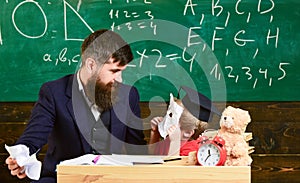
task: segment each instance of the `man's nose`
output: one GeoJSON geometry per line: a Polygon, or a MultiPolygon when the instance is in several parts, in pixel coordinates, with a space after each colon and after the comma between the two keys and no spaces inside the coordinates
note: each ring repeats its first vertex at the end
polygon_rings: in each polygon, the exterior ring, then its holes
{"type": "Polygon", "coordinates": [[[114,80],[121,83],[122,81],[122,72],[115,74],[115,76],[114,80]]]}

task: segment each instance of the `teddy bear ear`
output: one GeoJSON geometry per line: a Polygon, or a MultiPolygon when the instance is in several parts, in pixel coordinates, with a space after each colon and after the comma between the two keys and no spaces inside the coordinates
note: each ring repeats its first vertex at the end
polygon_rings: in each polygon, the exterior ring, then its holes
{"type": "Polygon", "coordinates": [[[251,121],[251,117],[248,111],[247,112],[246,116],[247,114],[247,123],[250,123],[251,121]]]}
{"type": "Polygon", "coordinates": [[[208,98],[207,97],[191,88],[184,86],[182,86],[179,90],[178,94],[178,98],[180,98],[180,91],[181,89],[185,91],[186,95],[182,98],[182,102],[184,106],[191,114],[197,118],[202,121],[208,122],[212,119],[212,115],[215,114],[219,116],[221,116],[221,114],[215,106],[213,106],[212,101],[208,98]]]}

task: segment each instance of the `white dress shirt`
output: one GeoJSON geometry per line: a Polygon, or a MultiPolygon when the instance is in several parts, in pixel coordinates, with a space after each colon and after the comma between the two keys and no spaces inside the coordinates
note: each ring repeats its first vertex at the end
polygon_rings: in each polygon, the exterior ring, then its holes
{"type": "Polygon", "coordinates": [[[101,114],[99,110],[99,107],[95,104],[90,101],[86,95],[84,90],[83,85],[80,79],[79,72],[77,72],[77,78],[79,89],[79,91],[81,91],[87,103],[90,108],[91,111],[94,116],[95,120],[98,121],[100,117],[101,114]]]}

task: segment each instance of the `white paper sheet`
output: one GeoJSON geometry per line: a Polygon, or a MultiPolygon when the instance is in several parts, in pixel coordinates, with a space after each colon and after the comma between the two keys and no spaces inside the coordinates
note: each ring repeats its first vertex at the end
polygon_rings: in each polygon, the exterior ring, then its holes
{"type": "Polygon", "coordinates": [[[36,155],[36,153],[31,155],[30,157],[29,153],[29,149],[27,146],[20,144],[13,146],[7,146],[5,143],[5,148],[8,152],[12,158],[16,159],[17,162],[20,167],[24,166],[24,169],[26,174],[30,179],[37,180],[40,178],[41,166],[42,166],[41,162],[37,160],[36,155]]]}

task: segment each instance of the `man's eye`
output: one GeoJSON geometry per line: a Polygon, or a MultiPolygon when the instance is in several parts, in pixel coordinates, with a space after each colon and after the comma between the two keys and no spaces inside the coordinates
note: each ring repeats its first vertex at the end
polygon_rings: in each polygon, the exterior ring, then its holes
{"type": "Polygon", "coordinates": [[[172,117],[172,113],[169,113],[169,117],[173,118],[172,117]]]}

